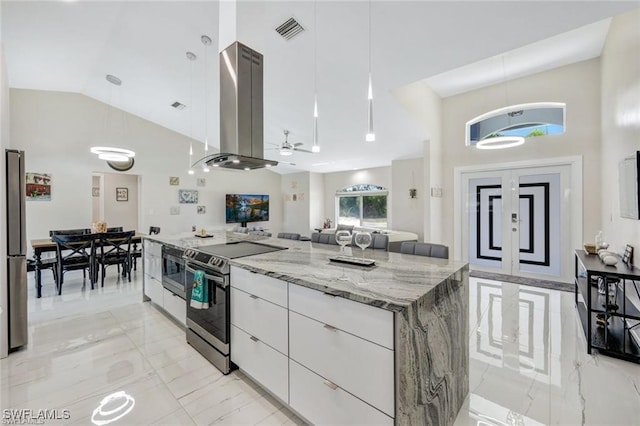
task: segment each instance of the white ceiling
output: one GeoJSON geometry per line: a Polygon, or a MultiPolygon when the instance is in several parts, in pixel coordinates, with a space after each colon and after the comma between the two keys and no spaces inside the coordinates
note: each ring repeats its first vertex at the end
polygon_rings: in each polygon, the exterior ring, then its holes
{"type": "MultiPolygon", "coordinates": [[[[265,149],[283,141],[283,130],[290,130],[289,142],[305,142],[304,148],[311,148],[314,75],[317,81],[321,154],[298,153],[282,158],[275,149],[265,151],[266,158],[296,162],[296,166],[277,166],[281,173],[304,170],[323,172],[389,165],[393,159],[421,156],[425,135],[392,95],[391,90],[422,79],[443,97],[503,81],[505,76],[514,78],[599,56],[612,16],[639,7],[639,1],[488,1],[372,1],[371,6],[371,33],[376,143],[364,143],[367,121],[368,27],[368,1],[242,1],[238,8],[237,32],[241,41],[265,55],[264,106],[265,149]],[[273,29],[293,15],[307,30],[289,42],[281,38],[273,29]]],[[[218,66],[219,4],[215,1],[72,2],[2,1],[2,33],[11,87],[76,92],[98,99],[203,142],[207,133],[210,145],[218,146],[218,66]],[[103,77],[111,73],[124,80],[121,88],[108,84],[103,77]],[[199,40],[203,33],[213,38],[213,45],[207,48],[199,40]],[[190,106],[180,112],[169,105],[177,100],[190,106]],[[184,56],[187,50],[195,52],[199,58],[192,64],[184,56]]]]}

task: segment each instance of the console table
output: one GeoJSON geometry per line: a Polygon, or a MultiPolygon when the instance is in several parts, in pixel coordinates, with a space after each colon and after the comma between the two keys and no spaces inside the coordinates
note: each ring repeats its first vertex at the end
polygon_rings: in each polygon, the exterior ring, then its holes
{"type": "Polygon", "coordinates": [[[614,357],[640,363],[640,308],[630,301],[629,295],[634,293],[640,297],[640,269],[626,265],[620,261],[614,266],[608,266],[601,262],[597,255],[589,255],[583,249],[575,250],[575,303],[585,335],[587,343],[587,351],[590,355],[594,347],[601,353],[614,357]],[[615,283],[615,295],[608,296],[608,283],[615,283]],[[599,294],[597,283],[601,279],[605,288],[605,294],[599,294]]]}

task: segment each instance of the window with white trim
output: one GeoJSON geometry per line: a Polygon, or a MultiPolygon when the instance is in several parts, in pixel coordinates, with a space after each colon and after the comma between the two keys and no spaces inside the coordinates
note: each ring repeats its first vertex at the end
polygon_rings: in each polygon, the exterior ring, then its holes
{"type": "Polygon", "coordinates": [[[337,224],[366,227],[375,228],[387,228],[387,208],[388,190],[379,186],[367,184],[360,184],[348,187],[336,192],[336,210],[337,224]]]}

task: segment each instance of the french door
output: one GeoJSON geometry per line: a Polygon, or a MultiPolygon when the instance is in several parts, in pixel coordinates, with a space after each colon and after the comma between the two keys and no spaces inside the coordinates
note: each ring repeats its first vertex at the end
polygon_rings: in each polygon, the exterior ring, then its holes
{"type": "Polygon", "coordinates": [[[570,276],[571,267],[570,190],[570,166],[543,167],[463,173],[462,177],[464,202],[463,227],[463,255],[474,269],[526,277],[568,280],[570,276]]]}

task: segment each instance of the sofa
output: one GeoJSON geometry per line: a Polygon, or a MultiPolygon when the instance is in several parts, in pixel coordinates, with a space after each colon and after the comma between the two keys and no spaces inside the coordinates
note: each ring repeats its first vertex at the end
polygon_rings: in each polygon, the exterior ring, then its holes
{"type": "Polygon", "coordinates": [[[402,242],[418,242],[418,234],[404,231],[386,230],[382,230],[371,228],[343,225],[339,225],[335,228],[323,229],[318,235],[328,234],[331,236],[327,237],[315,237],[312,233],[312,242],[316,242],[314,238],[319,238],[323,241],[317,241],[317,242],[331,244],[337,244],[335,241],[335,232],[339,230],[347,230],[353,233],[360,231],[372,232],[372,235],[379,234],[386,235],[388,238],[387,247],[386,251],[399,252],[402,242]]]}

